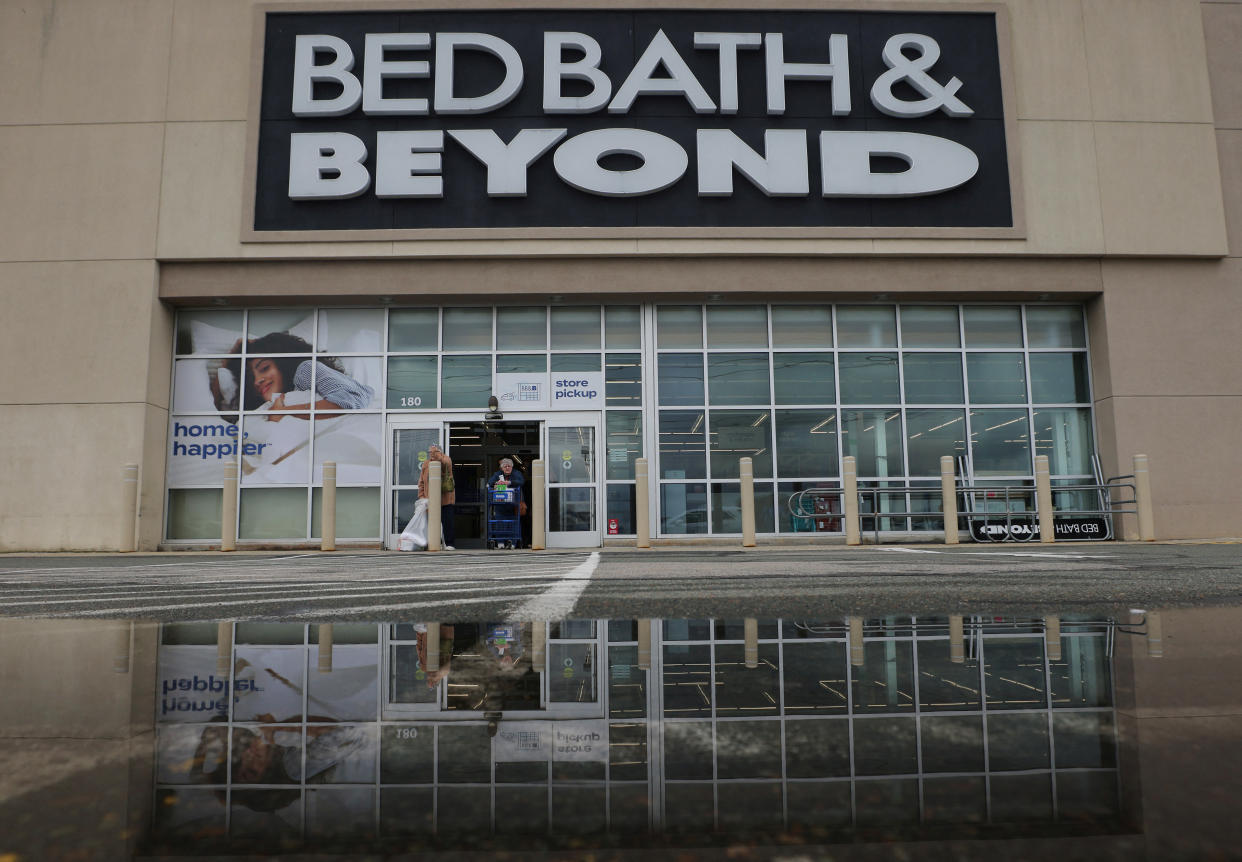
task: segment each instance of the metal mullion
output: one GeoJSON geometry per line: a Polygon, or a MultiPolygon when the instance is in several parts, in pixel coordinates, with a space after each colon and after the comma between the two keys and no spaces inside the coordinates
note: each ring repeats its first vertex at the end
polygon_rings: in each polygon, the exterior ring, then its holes
{"type": "Polygon", "coordinates": [[[926,823],[924,784],[925,777],[923,765],[921,725],[922,721],[919,658],[919,646],[920,642],[917,617],[912,617],[911,635],[910,641],[912,653],[914,710],[916,737],[916,767],[918,778],[918,791],[920,818],[920,823],[926,823]]]}
{"type": "Polygon", "coordinates": [[[301,836],[304,843],[306,839],[307,823],[307,771],[308,723],[309,719],[308,710],[309,668],[310,661],[309,638],[309,624],[303,623],[302,663],[301,722],[301,772],[299,780],[299,787],[301,798],[301,836]]]}
{"type": "MultiPolygon", "coordinates": [[[[718,762],[718,740],[716,690],[715,617],[708,619],[709,626],[707,643],[709,651],[709,679],[710,720],[712,735],[712,780],[713,802],[713,828],[719,830],[719,808],[718,789],[719,785],[718,762]]],[[[708,526],[710,531],[710,484],[709,487],[709,521],[708,526]]]]}
{"type": "Polygon", "coordinates": [[[663,711],[664,704],[663,689],[663,618],[652,618],[649,622],[651,629],[649,640],[651,647],[650,667],[648,671],[647,709],[646,726],[648,745],[647,761],[648,765],[648,813],[649,831],[662,834],[666,820],[664,808],[665,802],[665,792],[663,730],[665,726],[663,711]],[[655,679],[659,684],[652,684],[655,679]]]}
{"type": "Polygon", "coordinates": [[[786,727],[787,719],[785,707],[785,669],[783,619],[778,617],[776,621],[777,630],[776,639],[778,666],[778,713],[780,732],[780,754],[781,760],[780,777],[782,793],[782,823],[784,828],[788,829],[789,823],[788,787],[787,762],[786,727]]]}

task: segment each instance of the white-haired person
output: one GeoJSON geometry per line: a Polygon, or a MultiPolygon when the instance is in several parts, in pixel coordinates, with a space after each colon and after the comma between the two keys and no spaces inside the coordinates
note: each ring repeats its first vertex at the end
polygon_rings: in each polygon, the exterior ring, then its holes
{"type": "Polygon", "coordinates": [[[503,482],[517,491],[517,504],[497,504],[493,510],[493,516],[516,519],[526,514],[527,507],[525,483],[525,477],[521,471],[514,469],[514,461],[508,457],[503,457],[499,463],[499,468],[488,480],[488,487],[495,487],[497,483],[503,482]]]}

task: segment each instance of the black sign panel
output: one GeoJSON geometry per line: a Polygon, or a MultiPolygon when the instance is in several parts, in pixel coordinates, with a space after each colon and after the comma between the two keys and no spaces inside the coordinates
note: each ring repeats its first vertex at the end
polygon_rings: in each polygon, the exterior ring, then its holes
{"type": "Polygon", "coordinates": [[[482,11],[266,13],[253,227],[256,232],[474,228],[591,227],[872,228],[877,236],[901,228],[1011,228],[1013,221],[997,17],[995,12],[514,10],[482,11]],[[488,154],[470,130],[480,130],[501,149],[546,134],[548,145],[524,164],[488,154]],[[486,108],[488,98],[512,83],[516,67],[522,84],[505,103],[486,108]],[[565,113],[564,99],[584,98],[587,108],[565,113]],[[453,100],[471,99],[486,107],[473,114],[453,100]],[[330,116],[324,107],[340,97],[344,110],[330,116]],[[392,34],[387,48],[377,48],[377,34],[392,34]],[[366,91],[351,103],[349,89],[366,91]],[[594,44],[599,60],[585,58],[594,44]],[[425,98],[426,109],[408,107],[425,98]]]}
{"type": "MultiPolygon", "coordinates": [[[[1040,529],[1037,519],[1033,516],[1028,519],[1014,518],[1007,522],[1003,519],[987,520],[970,520],[971,537],[977,542],[1039,541],[1040,529]]],[[[1106,518],[1100,517],[1054,518],[1054,535],[1056,541],[1100,541],[1112,538],[1106,518]]]]}

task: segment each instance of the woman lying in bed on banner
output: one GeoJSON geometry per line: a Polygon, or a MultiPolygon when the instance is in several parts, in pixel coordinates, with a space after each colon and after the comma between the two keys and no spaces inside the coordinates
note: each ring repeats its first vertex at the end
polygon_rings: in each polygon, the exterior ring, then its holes
{"type": "MultiPolygon", "coordinates": [[[[311,353],[311,346],[301,337],[278,331],[250,341],[247,347],[244,410],[254,410],[266,407],[270,411],[290,411],[307,408],[312,403],[316,411],[360,409],[369,406],[374,396],[374,389],[346,375],[338,359],[320,356],[317,360],[295,356],[256,356],[252,354],[296,353],[305,354],[311,353]],[[309,397],[314,369],[314,398],[309,397]]],[[[235,361],[230,364],[236,376],[240,371],[240,363],[235,361]]],[[[230,352],[239,353],[242,345],[239,340],[230,352]]],[[[270,421],[280,421],[282,415],[268,416],[270,421]]],[[[307,419],[309,415],[301,413],[296,418],[307,419]]]]}

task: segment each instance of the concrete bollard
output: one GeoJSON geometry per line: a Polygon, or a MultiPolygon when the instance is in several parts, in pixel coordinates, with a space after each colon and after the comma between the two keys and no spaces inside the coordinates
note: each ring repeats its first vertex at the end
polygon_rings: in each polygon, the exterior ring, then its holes
{"type": "Polygon", "coordinates": [[[318,625],[318,657],[317,668],[319,673],[331,673],[333,669],[333,657],[334,639],[333,624],[327,623],[318,625]]]}
{"type": "Polygon", "coordinates": [[[1040,543],[1055,543],[1055,526],[1050,479],[1048,456],[1038,454],[1035,458],[1035,470],[1036,502],[1040,535],[1039,539],[1040,543]]]}
{"type": "Polygon", "coordinates": [[[1161,658],[1164,654],[1161,616],[1159,612],[1150,612],[1146,614],[1147,632],[1147,653],[1150,658],[1161,658]]]}
{"type": "Polygon", "coordinates": [[[532,625],[532,669],[538,672],[543,672],[545,663],[547,632],[546,622],[536,620],[532,625]]]}
{"type": "Polygon", "coordinates": [[[323,482],[321,502],[321,551],[332,551],[336,550],[337,490],[336,486],[337,476],[337,464],[331,460],[323,463],[323,482]]]}
{"type": "Polygon", "coordinates": [[[649,465],[648,458],[637,458],[635,462],[636,526],[636,548],[651,548],[649,492],[648,478],[649,465]]]}
{"type": "Polygon", "coordinates": [[[856,667],[862,667],[865,663],[864,629],[862,617],[850,617],[848,621],[849,632],[848,636],[849,642],[850,664],[856,667]]]}
{"type": "Polygon", "coordinates": [[[441,664],[441,648],[440,623],[436,622],[426,623],[426,672],[430,674],[438,671],[441,664]]]}
{"type": "Polygon", "coordinates": [[[133,622],[118,622],[113,632],[114,640],[113,647],[113,673],[128,674],[131,666],[131,648],[133,632],[133,622]]]}
{"type": "Polygon", "coordinates": [[[217,656],[216,669],[217,675],[226,676],[230,674],[232,663],[232,641],[233,627],[231,622],[218,622],[217,627],[217,656]]]}
{"type": "Polygon", "coordinates": [[[118,541],[118,551],[123,552],[132,552],[136,550],[136,536],[139,472],[139,464],[125,464],[121,472],[121,520],[118,541]]]}
{"type": "Polygon", "coordinates": [[[742,547],[751,548],[756,546],[755,531],[755,515],[753,469],[753,459],[749,457],[741,457],[739,463],[742,532],[742,547]]]}
{"type": "Polygon", "coordinates": [[[1058,662],[1062,660],[1061,623],[1059,616],[1054,615],[1045,618],[1045,643],[1047,660],[1051,662],[1058,662]]]}
{"type": "Polygon", "coordinates": [[[535,459],[532,463],[532,471],[529,492],[531,502],[532,528],[532,539],[531,546],[532,550],[544,550],[546,546],[546,526],[545,503],[546,462],[542,459],[535,459]]]}
{"type": "Polygon", "coordinates": [[[1153,505],[1151,493],[1148,455],[1136,454],[1133,458],[1133,469],[1135,481],[1135,498],[1139,537],[1139,541],[1155,541],[1153,505]]]}
{"type": "Polygon", "coordinates": [[[843,498],[843,515],[846,539],[846,544],[852,546],[861,545],[861,527],[858,496],[856,457],[852,456],[845,456],[842,460],[843,498]]]}
{"type": "Polygon", "coordinates": [[[757,618],[744,618],[744,666],[749,669],[756,669],[759,663],[758,652],[758,631],[757,618]]]}
{"type": "Polygon", "coordinates": [[[238,464],[234,461],[225,464],[222,505],[222,521],[221,528],[222,532],[221,551],[236,551],[237,525],[238,488],[238,464]]]}
{"type": "Polygon", "coordinates": [[[964,620],[962,615],[950,615],[949,620],[950,642],[950,662],[956,664],[963,664],[965,660],[964,637],[964,620]]]}
{"type": "Polygon", "coordinates": [[[651,640],[653,621],[649,619],[639,619],[637,637],[638,642],[637,653],[637,665],[642,670],[651,670],[651,640]]]}
{"type": "Polygon", "coordinates": [[[441,502],[442,466],[440,461],[431,458],[428,467],[428,496],[427,551],[441,551],[441,518],[442,506],[441,502]]]}
{"type": "Polygon", "coordinates": [[[940,460],[941,477],[942,508],[944,520],[945,545],[955,545],[959,543],[959,538],[954,457],[950,456],[942,456],[940,460]]]}

